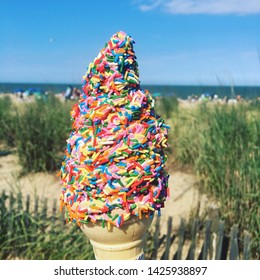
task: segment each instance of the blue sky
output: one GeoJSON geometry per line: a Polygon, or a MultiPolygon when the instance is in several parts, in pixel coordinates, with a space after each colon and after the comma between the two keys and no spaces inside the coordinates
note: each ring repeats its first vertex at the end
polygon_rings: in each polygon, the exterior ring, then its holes
{"type": "Polygon", "coordinates": [[[141,84],[192,84],[205,85],[209,84],[260,85],[260,0],[121,0],[70,0],[22,0],[0,0],[0,82],[13,82],[80,83],[89,63],[96,57],[100,50],[113,34],[120,30],[124,31],[133,37],[136,43],[135,50],[139,66],[141,84]]]}

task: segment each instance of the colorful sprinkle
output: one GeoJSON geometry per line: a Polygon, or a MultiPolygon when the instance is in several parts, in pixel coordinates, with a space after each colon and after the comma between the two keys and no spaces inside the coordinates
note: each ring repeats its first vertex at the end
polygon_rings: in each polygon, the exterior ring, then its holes
{"type": "Polygon", "coordinates": [[[132,216],[136,216],[140,218],[144,216],[151,217],[156,210],[160,215],[160,209],[164,207],[165,199],[169,196],[168,181],[168,175],[164,168],[167,158],[163,151],[167,146],[167,139],[169,126],[165,125],[161,117],[156,114],[153,107],[154,101],[149,92],[141,89],[139,80],[138,65],[133,48],[134,40],[123,32],[117,32],[110,40],[90,65],[84,77],[83,92],[79,101],[73,108],[71,112],[72,122],[72,130],[67,142],[66,156],[60,171],[62,188],[61,201],[61,207],[65,206],[67,210],[67,218],[69,222],[84,223],[100,221],[103,227],[113,225],[119,227],[132,216]]]}

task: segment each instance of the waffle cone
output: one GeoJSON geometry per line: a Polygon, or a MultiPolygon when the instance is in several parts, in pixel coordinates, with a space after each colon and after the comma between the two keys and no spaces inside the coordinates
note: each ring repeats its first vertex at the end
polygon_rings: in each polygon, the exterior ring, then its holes
{"type": "Polygon", "coordinates": [[[100,222],[95,223],[83,224],[81,227],[82,230],[89,239],[93,247],[94,252],[96,260],[137,260],[144,259],[144,249],[143,251],[145,235],[147,230],[150,226],[152,222],[152,218],[145,218],[140,219],[137,217],[133,216],[120,227],[111,226],[109,230],[107,228],[103,228],[100,222]]]}

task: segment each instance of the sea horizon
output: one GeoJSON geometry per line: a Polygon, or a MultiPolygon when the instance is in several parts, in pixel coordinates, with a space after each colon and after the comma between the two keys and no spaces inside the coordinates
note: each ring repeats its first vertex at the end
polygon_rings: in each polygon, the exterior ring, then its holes
{"type": "MultiPolygon", "coordinates": [[[[216,94],[220,97],[226,96],[230,98],[240,95],[242,98],[249,99],[256,98],[260,96],[260,85],[228,85],[220,84],[210,85],[176,84],[142,84],[140,88],[149,90],[153,94],[158,93],[164,96],[166,95],[175,96],[179,98],[187,98],[192,95],[199,95],[207,93],[212,94],[216,94]]],[[[18,89],[26,90],[30,88],[35,88],[40,89],[46,92],[51,92],[55,94],[65,92],[68,85],[81,89],[82,84],[78,83],[58,83],[48,82],[44,83],[22,82],[0,82],[0,93],[12,93],[18,89]]]]}

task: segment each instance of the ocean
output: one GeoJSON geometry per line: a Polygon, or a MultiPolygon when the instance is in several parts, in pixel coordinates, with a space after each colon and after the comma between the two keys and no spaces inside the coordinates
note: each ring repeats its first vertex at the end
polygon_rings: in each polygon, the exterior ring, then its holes
{"type": "MultiPolygon", "coordinates": [[[[179,98],[186,99],[192,95],[199,95],[207,93],[212,94],[216,94],[220,97],[226,97],[232,98],[238,95],[245,99],[254,99],[260,96],[260,86],[236,86],[232,87],[230,86],[218,85],[214,86],[210,85],[206,86],[207,85],[145,85],[141,85],[141,88],[149,90],[151,94],[158,93],[164,96],[168,95],[175,96],[179,98]]],[[[13,93],[17,88],[25,90],[29,88],[35,88],[54,93],[58,93],[65,92],[67,86],[70,85],[74,87],[81,88],[81,84],[71,84],[37,83],[0,83],[0,93],[13,93]]]]}

